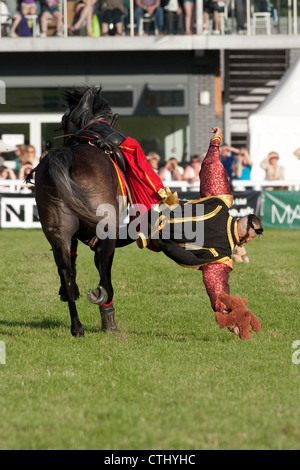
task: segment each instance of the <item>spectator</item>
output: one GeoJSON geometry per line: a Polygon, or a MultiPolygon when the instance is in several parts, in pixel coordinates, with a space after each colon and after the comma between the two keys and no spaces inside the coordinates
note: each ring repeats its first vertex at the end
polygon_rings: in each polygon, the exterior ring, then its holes
{"type": "Polygon", "coordinates": [[[17,150],[15,150],[15,162],[16,164],[15,169],[17,173],[19,172],[22,162],[24,162],[24,164],[27,160],[27,146],[26,144],[16,145],[17,150]]]}
{"type": "Polygon", "coordinates": [[[22,14],[18,11],[17,6],[17,1],[15,0],[6,0],[6,2],[9,13],[13,20],[9,35],[9,37],[13,38],[17,38],[18,36],[16,32],[17,29],[22,19],[22,14]]]}
{"type": "Polygon", "coordinates": [[[4,180],[9,179],[13,180],[16,179],[16,175],[14,171],[10,168],[8,168],[4,165],[1,165],[0,168],[0,179],[4,180]]]}
{"type": "Polygon", "coordinates": [[[300,148],[296,149],[293,153],[294,156],[300,160],[300,148]]]}
{"type": "Polygon", "coordinates": [[[68,30],[71,35],[75,32],[80,30],[85,20],[86,22],[87,36],[91,36],[91,32],[92,20],[97,0],[79,0],[79,1],[75,8],[75,24],[72,26],[68,30]]]}
{"type": "Polygon", "coordinates": [[[224,143],[220,148],[220,160],[224,167],[228,176],[229,181],[230,185],[232,181],[232,175],[233,165],[235,161],[235,154],[239,153],[239,149],[236,148],[228,145],[229,144],[224,143]]]}
{"type": "Polygon", "coordinates": [[[184,170],[180,165],[179,167],[177,160],[173,157],[172,156],[161,170],[160,169],[159,175],[162,181],[164,182],[177,181],[181,181],[183,176],[184,170]]]}
{"type": "Polygon", "coordinates": [[[200,155],[194,155],[191,159],[191,163],[185,168],[184,173],[182,178],[184,181],[188,181],[191,185],[190,191],[191,190],[195,190],[199,191],[200,183],[199,174],[201,166],[201,160],[200,155]]]}
{"type": "Polygon", "coordinates": [[[41,29],[42,31],[40,35],[41,38],[45,38],[47,35],[47,28],[48,20],[55,19],[56,23],[56,36],[61,37],[63,36],[62,30],[62,16],[60,12],[58,6],[58,0],[41,0],[42,13],[41,16],[41,29]]]}
{"type": "Polygon", "coordinates": [[[28,145],[27,148],[27,162],[33,165],[34,167],[38,165],[39,161],[39,160],[36,156],[36,151],[34,146],[32,145],[28,145]]]}
{"type": "Polygon", "coordinates": [[[35,15],[37,11],[35,0],[22,0],[21,7],[21,12],[23,16],[28,15],[35,15]]]}
{"type": "Polygon", "coordinates": [[[118,36],[122,36],[123,30],[123,17],[127,16],[128,12],[122,0],[104,0],[101,4],[100,10],[101,16],[101,34],[104,36],[108,36],[109,34],[118,36]],[[114,28],[110,33],[109,28],[110,23],[114,25],[114,28]]]}
{"type": "Polygon", "coordinates": [[[252,161],[249,153],[247,149],[245,148],[241,148],[237,156],[236,157],[236,161],[233,165],[233,170],[235,174],[235,179],[238,180],[250,180],[250,176],[252,167],[252,161]]]}
{"type": "Polygon", "coordinates": [[[159,167],[160,157],[158,153],[154,152],[149,152],[148,157],[147,155],[147,160],[148,160],[151,166],[157,175],[159,172],[159,167]]]}
{"type": "MultiPolygon", "coordinates": [[[[244,34],[246,33],[247,25],[246,26],[247,21],[246,4],[245,0],[235,0],[234,15],[235,13],[236,21],[236,28],[238,33],[240,34],[244,34]]],[[[231,2],[229,2],[228,9],[228,14],[231,15],[231,2]]]]}
{"type": "Polygon", "coordinates": [[[262,161],[260,165],[265,171],[266,172],[265,179],[266,180],[274,181],[275,180],[284,180],[285,177],[284,172],[284,167],[278,165],[279,155],[277,152],[270,152],[266,158],[262,161]]]}
{"type": "Polygon", "coordinates": [[[195,22],[195,0],[183,0],[183,4],[185,23],[185,34],[188,35],[192,35],[193,33],[193,26],[195,22]]]}
{"type": "MultiPolygon", "coordinates": [[[[164,24],[164,12],[161,6],[161,0],[135,0],[136,7],[134,13],[135,22],[138,33],[141,19],[146,13],[151,16],[155,16],[159,33],[159,34],[163,34],[164,24]]],[[[148,34],[148,33],[144,31],[144,34],[148,34]]]]}
{"type": "Polygon", "coordinates": [[[31,145],[25,146],[27,145],[23,145],[21,146],[17,146],[20,148],[20,152],[19,157],[20,167],[18,173],[18,179],[23,180],[32,169],[38,164],[38,160],[36,159],[35,152],[35,148],[31,145]]]}
{"type": "Polygon", "coordinates": [[[24,180],[26,177],[31,171],[34,167],[31,163],[26,163],[22,165],[21,166],[19,171],[18,178],[20,180],[24,180]]]}
{"type": "Polygon", "coordinates": [[[203,33],[208,35],[209,31],[209,23],[210,15],[212,15],[213,21],[213,34],[220,34],[221,30],[221,25],[219,11],[218,0],[204,0],[203,13],[203,33]]]}
{"type": "Polygon", "coordinates": [[[169,34],[178,33],[182,33],[184,29],[183,24],[183,12],[181,4],[181,1],[177,0],[169,0],[167,4],[164,6],[166,22],[166,32],[169,34]]]}

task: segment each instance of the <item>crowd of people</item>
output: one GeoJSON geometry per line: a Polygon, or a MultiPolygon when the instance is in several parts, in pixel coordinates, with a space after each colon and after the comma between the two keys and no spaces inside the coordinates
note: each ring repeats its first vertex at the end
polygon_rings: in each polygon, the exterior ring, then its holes
{"type": "MultiPolygon", "coordinates": [[[[170,182],[179,181],[184,181],[188,182],[190,191],[199,191],[199,174],[201,167],[201,163],[206,155],[193,155],[189,163],[183,166],[175,156],[171,156],[163,165],[160,165],[161,158],[157,152],[149,152],[147,157],[150,164],[155,171],[166,185],[170,182]]],[[[226,171],[230,185],[232,186],[232,181],[246,181],[251,180],[251,171],[253,164],[249,152],[246,147],[236,148],[224,143],[220,148],[220,160],[226,171]]],[[[271,181],[280,180],[284,180],[284,166],[278,165],[279,155],[277,152],[271,151],[259,165],[265,170],[265,180],[271,181]]]]}
{"type": "MultiPolygon", "coordinates": [[[[151,166],[166,186],[171,182],[177,181],[179,182],[183,181],[188,183],[188,187],[190,191],[199,191],[199,174],[205,154],[201,155],[197,154],[192,156],[189,163],[182,163],[177,155],[172,155],[163,162],[160,156],[157,152],[153,151],[148,153],[147,158],[151,166]]],[[[240,180],[247,181],[251,179],[251,171],[253,164],[249,152],[245,147],[237,148],[224,143],[220,148],[220,160],[225,169],[231,186],[233,180],[239,181],[240,180]]],[[[31,145],[22,144],[15,147],[14,154],[13,169],[10,161],[6,166],[5,153],[0,154],[0,180],[13,179],[24,180],[30,171],[38,164],[39,158],[37,157],[35,148],[31,145]]],[[[265,170],[265,180],[269,181],[284,180],[285,176],[284,171],[284,167],[278,164],[279,158],[279,154],[272,150],[260,164],[261,168],[265,170]]],[[[300,154],[300,149],[296,151],[300,154]]],[[[271,185],[268,189],[272,189],[271,185]]]]}
{"type": "MultiPolygon", "coordinates": [[[[106,36],[110,35],[117,36],[123,35],[128,30],[130,2],[129,0],[77,0],[72,13],[72,21],[68,28],[68,35],[106,36]]],[[[152,30],[159,34],[180,34],[191,35],[196,33],[196,0],[134,0],[134,13],[135,35],[143,34],[147,35],[152,32],[151,28],[151,22],[147,21],[141,31],[140,26],[142,18],[154,18],[156,27],[152,30]]],[[[54,23],[54,30],[50,33],[62,38],[63,34],[62,0],[1,0],[2,4],[6,6],[11,20],[11,26],[8,35],[13,38],[33,35],[27,20],[27,15],[37,15],[41,37],[49,36],[48,29],[49,22],[54,23]]],[[[244,0],[235,0],[235,11],[230,12],[231,2],[226,0],[203,0],[203,34],[221,34],[221,16],[224,12],[235,17],[237,33],[246,33],[246,5],[244,0]]],[[[258,11],[269,11],[272,15],[272,4],[267,0],[256,0],[255,4],[258,11]]]]}
{"type": "Polygon", "coordinates": [[[0,153],[0,180],[24,180],[31,170],[36,167],[39,161],[38,157],[36,155],[36,151],[34,146],[32,145],[21,144],[16,146],[14,152],[14,160],[5,160],[5,152],[0,153]]]}

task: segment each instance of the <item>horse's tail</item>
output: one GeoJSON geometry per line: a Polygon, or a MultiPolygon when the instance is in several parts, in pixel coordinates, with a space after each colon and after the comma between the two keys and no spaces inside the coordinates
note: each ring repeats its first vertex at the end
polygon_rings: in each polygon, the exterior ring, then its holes
{"type": "Polygon", "coordinates": [[[101,217],[97,217],[90,209],[87,199],[87,192],[80,188],[76,182],[71,178],[70,171],[74,158],[73,152],[68,148],[64,147],[64,148],[53,149],[48,153],[49,165],[49,173],[58,193],[58,196],[64,203],[77,217],[88,225],[94,227],[101,219],[101,217]]]}

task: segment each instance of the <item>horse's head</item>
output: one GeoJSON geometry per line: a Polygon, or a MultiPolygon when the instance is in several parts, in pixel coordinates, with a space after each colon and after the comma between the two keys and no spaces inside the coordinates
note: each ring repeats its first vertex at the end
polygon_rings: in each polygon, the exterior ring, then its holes
{"type": "Polygon", "coordinates": [[[103,120],[112,126],[114,121],[114,115],[108,103],[101,95],[101,88],[90,87],[92,88],[86,88],[82,90],[75,90],[72,92],[66,92],[65,95],[68,107],[64,115],[63,115],[61,124],[64,134],[73,134],[87,126],[92,120],[103,120]]]}

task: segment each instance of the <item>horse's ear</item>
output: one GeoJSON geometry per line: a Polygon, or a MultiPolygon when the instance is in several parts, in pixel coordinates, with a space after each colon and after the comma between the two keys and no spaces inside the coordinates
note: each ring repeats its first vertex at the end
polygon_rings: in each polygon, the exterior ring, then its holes
{"type": "Polygon", "coordinates": [[[71,113],[69,119],[71,121],[80,128],[84,127],[93,117],[93,104],[96,92],[94,88],[89,88],[83,96],[80,101],[78,105],[71,113]]]}

